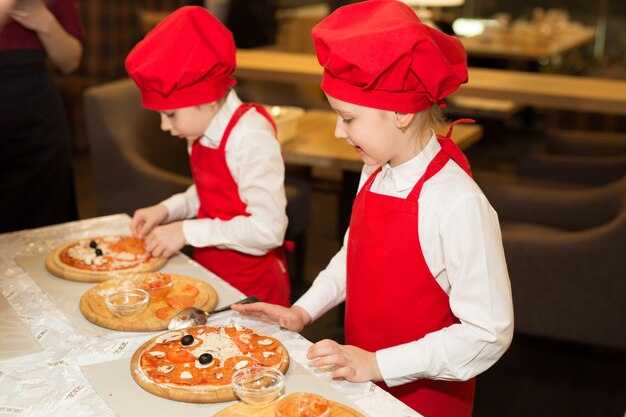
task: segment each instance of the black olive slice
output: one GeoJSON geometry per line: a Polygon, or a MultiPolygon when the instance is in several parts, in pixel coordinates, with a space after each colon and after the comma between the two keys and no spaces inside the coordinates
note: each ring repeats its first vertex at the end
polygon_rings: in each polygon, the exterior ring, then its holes
{"type": "Polygon", "coordinates": [[[191,335],[186,335],[182,337],[181,341],[182,345],[187,346],[192,344],[194,340],[193,336],[191,335]]]}
{"type": "Polygon", "coordinates": [[[211,354],[207,353],[202,353],[198,359],[199,363],[203,365],[209,364],[213,360],[213,356],[211,354]]]}
{"type": "Polygon", "coordinates": [[[96,256],[102,256],[103,254],[102,250],[98,248],[95,251],[96,256]]]}
{"type": "Polygon", "coordinates": [[[94,240],[90,241],[89,246],[89,247],[94,249],[98,246],[97,245],[96,241],[92,241],[94,240]]]}

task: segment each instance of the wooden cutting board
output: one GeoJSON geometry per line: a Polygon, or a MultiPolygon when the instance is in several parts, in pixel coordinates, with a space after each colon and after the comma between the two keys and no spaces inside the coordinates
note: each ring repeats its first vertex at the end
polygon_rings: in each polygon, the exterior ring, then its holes
{"type": "MultiPolygon", "coordinates": [[[[222,410],[212,416],[214,417],[248,417],[252,416],[263,417],[274,417],[274,403],[263,406],[254,406],[241,402],[222,410]]],[[[365,417],[364,415],[353,409],[338,402],[330,401],[331,409],[330,417],[365,417]]]]}
{"type": "MultiPolygon", "coordinates": [[[[128,274],[95,285],[85,292],[80,301],[80,310],[86,319],[97,325],[114,330],[127,331],[155,331],[166,330],[170,320],[179,310],[172,309],[169,315],[164,319],[157,317],[156,313],[160,308],[168,307],[167,298],[159,301],[151,301],[145,311],[136,316],[120,318],[112,314],[105,305],[105,298],[108,293],[116,290],[133,288],[132,281],[138,274],[128,274]]],[[[217,292],[210,284],[192,277],[174,274],[168,274],[172,278],[173,286],[167,297],[180,294],[187,285],[191,285],[197,288],[198,292],[193,305],[206,311],[212,311],[216,306],[218,299],[217,292]]]]}
{"type": "MultiPolygon", "coordinates": [[[[154,345],[157,340],[162,337],[177,333],[184,334],[188,331],[204,327],[205,326],[199,326],[180,330],[167,332],[161,335],[156,336],[147,341],[138,348],[133,355],[130,362],[130,369],[131,375],[137,384],[149,393],[171,400],[194,403],[214,403],[231,401],[238,399],[231,384],[210,387],[204,386],[175,386],[157,383],[147,377],[146,374],[142,371],[140,363],[142,354],[154,345]]],[[[289,370],[290,360],[288,352],[284,345],[275,339],[279,343],[276,351],[282,358],[281,362],[275,367],[285,374],[289,370]]],[[[257,332],[256,334],[263,335],[257,332]]]]}

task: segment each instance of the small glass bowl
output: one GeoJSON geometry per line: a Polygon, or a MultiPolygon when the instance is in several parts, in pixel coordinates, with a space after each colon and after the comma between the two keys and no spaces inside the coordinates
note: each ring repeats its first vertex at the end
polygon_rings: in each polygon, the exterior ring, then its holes
{"type": "Polygon", "coordinates": [[[305,392],[298,392],[281,396],[276,402],[274,410],[276,417],[299,417],[303,416],[310,417],[328,417],[330,414],[330,404],[327,399],[317,394],[305,392]]]}
{"type": "Polygon", "coordinates": [[[283,394],[284,386],[284,376],[282,372],[277,369],[269,367],[251,367],[240,369],[234,373],[232,379],[232,387],[239,398],[244,402],[251,405],[264,405],[272,402],[283,394]]]}
{"type": "Polygon", "coordinates": [[[105,299],[105,303],[108,310],[114,315],[118,317],[131,317],[140,314],[147,308],[150,297],[148,293],[142,289],[134,288],[136,289],[125,290],[109,294],[105,299]]]}
{"type": "Polygon", "coordinates": [[[168,274],[158,273],[151,273],[149,274],[141,274],[133,279],[133,283],[137,289],[138,288],[148,292],[151,301],[159,301],[165,298],[173,286],[173,281],[168,274]]]}

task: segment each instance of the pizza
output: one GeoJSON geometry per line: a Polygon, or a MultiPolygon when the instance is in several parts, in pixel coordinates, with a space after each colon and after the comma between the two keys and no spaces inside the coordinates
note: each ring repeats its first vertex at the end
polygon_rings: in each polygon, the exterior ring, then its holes
{"type": "Polygon", "coordinates": [[[143,389],[158,396],[179,401],[199,403],[208,403],[228,401],[237,399],[230,383],[232,376],[237,370],[248,367],[264,366],[276,368],[285,373],[289,366],[289,356],[285,347],[277,339],[260,333],[252,329],[236,326],[197,326],[175,331],[166,332],[147,341],[136,350],[130,364],[132,377],[143,389]]]}
{"type": "Polygon", "coordinates": [[[130,236],[109,235],[82,239],[63,244],[51,251],[46,258],[46,266],[49,271],[57,276],[71,280],[85,282],[100,282],[110,278],[113,273],[126,272],[137,272],[154,271],[161,268],[168,260],[164,258],[155,258],[145,251],[143,240],[130,236]]]}
{"type": "Polygon", "coordinates": [[[86,319],[95,324],[109,329],[125,331],[159,331],[166,330],[171,319],[180,311],[189,307],[196,307],[206,311],[212,311],[216,306],[218,299],[217,291],[208,283],[202,280],[185,275],[159,272],[147,273],[125,273],[90,287],[82,296],[80,302],[80,311],[86,319]],[[150,296],[147,308],[138,314],[124,317],[115,314],[108,309],[105,302],[107,295],[128,291],[136,288],[140,288],[147,292],[150,296]]]}

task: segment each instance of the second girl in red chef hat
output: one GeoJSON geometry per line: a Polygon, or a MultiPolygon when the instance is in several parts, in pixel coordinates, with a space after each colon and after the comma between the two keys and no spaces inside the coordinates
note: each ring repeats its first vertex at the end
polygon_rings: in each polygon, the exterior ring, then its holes
{"type": "Polygon", "coordinates": [[[145,238],[146,249],[154,256],[170,256],[188,243],[195,248],[194,259],[245,294],[258,296],[261,300],[288,306],[290,294],[289,282],[282,245],[287,223],[284,184],[284,165],[273,122],[262,106],[242,102],[232,88],[235,82],[231,75],[235,68],[235,46],[232,34],[204,8],[189,6],[173,12],[139,42],[127,57],[126,66],[128,72],[141,91],[143,106],[161,114],[161,128],[176,137],[187,140],[194,183],[185,193],[175,195],[157,205],[136,210],[130,227],[136,236],[145,238]]]}
{"type": "Polygon", "coordinates": [[[510,287],[497,215],[471,177],[468,160],[448,137],[437,137],[430,126],[439,113],[438,103],[467,81],[466,53],[459,41],[421,23],[412,8],[395,0],[371,0],[339,8],[315,27],[312,32],[318,59],[324,70],[321,86],[338,117],[335,134],[357,150],[365,162],[344,245],[310,288],[290,309],[263,303],[233,307],[236,311],[280,324],[296,332],[345,299],[346,303],[345,330],[346,346],[327,339],[314,344],[306,354],[313,366],[333,366],[332,377],[356,381],[372,380],[426,417],[467,417],[472,413],[476,375],[493,365],[508,347],[513,335],[513,314],[510,287]]]}

